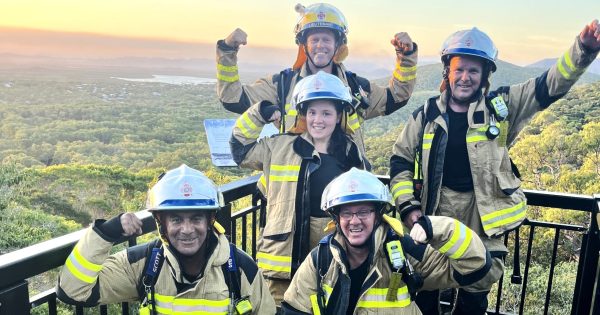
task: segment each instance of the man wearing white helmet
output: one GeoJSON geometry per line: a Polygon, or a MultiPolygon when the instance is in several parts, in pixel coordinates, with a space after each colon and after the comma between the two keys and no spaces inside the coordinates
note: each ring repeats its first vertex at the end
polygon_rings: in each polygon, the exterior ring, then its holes
{"type": "Polygon", "coordinates": [[[348,111],[352,111],[351,98],[348,88],[335,76],[322,71],[307,77],[295,86],[292,101],[293,106],[299,113],[297,121],[289,133],[274,136],[256,141],[264,125],[281,117],[280,108],[265,101],[254,105],[237,119],[230,142],[233,159],[241,166],[262,171],[264,175],[260,181],[268,201],[265,216],[265,224],[262,228],[257,247],[258,266],[262,269],[275,301],[279,304],[293,275],[304,258],[324,235],[323,231],[328,221],[327,215],[320,210],[320,202],[323,189],[333,178],[353,167],[365,168],[365,162],[357,146],[344,131],[340,123],[342,115],[348,111]]]}
{"type": "Polygon", "coordinates": [[[391,114],[406,104],[412,93],[415,83],[417,59],[417,46],[405,32],[396,33],[391,41],[396,53],[396,65],[388,86],[384,88],[376,85],[346,69],[342,62],[348,54],[347,38],[348,24],[343,14],[334,6],[324,3],[316,3],[307,7],[297,4],[296,9],[300,16],[295,28],[295,39],[298,46],[298,56],[292,68],[259,80],[251,84],[242,84],[238,75],[237,56],[240,45],[247,45],[247,34],[238,27],[228,37],[217,42],[217,93],[226,110],[241,114],[253,104],[263,101],[278,105],[282,114],[280,122],[280,132],[285,132],[294,125],[297,113],[294,107],[290,105],[293,88],[301,79],[321,71],[335,75],[352,89],[353,105],[358,109],[353,113],[347,113],[342,118],[342,127],[352,130],[352,136],[363,154],[365,152],[361,128],[364,120],[391,114]]]}
{"type": "MultiPolygon", "coordinates": [[[[510,159],[508,149],[529,120],[538,112],[546,108],[566,94],[597,55],[600,48],[600,27],[595,19],[581,31],[575,42],[558,61],[555,65],[538,77],[516,85],[501,87],[494,91],[489,91],[490,74],[496,70],[497,50],[494,44],[486,34],[475,28],[454,33],[443,44],[441,55],[444,68],[440,96],[429,99],[425,105],[414,112],[394,146],[390,172],[393,198],[406,225],[410,227],[422,215],[443,215],[457,218],[478,233],[495,259],[490,276],[498,280],[503,272],[503,258],[508,251],[501,238],[505,233],[519,226],[526,217],[526,198],[521,188],[518,171],[510,159]]],[[[489,286],[477,284],[459,291],[454,314],[482,314],[486,311],[489,286]]],[[[438,304],[429,302],[421,304],[425,307],[438,304]]],[[[426,313],[437,314],[437,307],[426,313]]]]}
{"type": "Polygon", "coordinates": [[[166,172],[148,192],[147,206],[155,218],[160,239],[109,255],[113,244],[126,238],[142,234],[142,221],[132,213],[124,213],[110,220],[97,220],[77,244],[62,269],[58,282],[57,296],[66,303],[90,306],[128,301],[141,301],[140,314],[275,314],[275,306],[261,273],[253,259],[228,242],[223,229],[215,220],[215,214],[223,205],[221,193],[213,182],[202,173],[185,165],[166,172]]]}
{"type": "Polygon", "coordinates": [[[319,244],[303,262],[286,292],[282,306],[284,314],[421,314],[414,301],[414,294],[423,289],[455,287],[472,283],[484,277],[490,267],[485,248],[477,235],[457,220],[445,217],[434,217],[422,216],[412,230],[410,235],[403,235],[401,222],[384,214],[392,208],[391,197],[387,186],[371,173],[353,168],[332,181],[324,190],[321,208],[330,215],[335,223],[335,232],[322,239],[319,244]]]}

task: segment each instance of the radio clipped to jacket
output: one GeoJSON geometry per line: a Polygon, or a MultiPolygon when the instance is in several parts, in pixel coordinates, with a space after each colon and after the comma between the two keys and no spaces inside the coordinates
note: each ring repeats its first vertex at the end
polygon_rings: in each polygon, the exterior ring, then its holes
{"type": "Polygon", "coordinates": [[[502,96],[495,92],[490,92],[486,98],[485,102],[487,107],[490,112],[490,120],[488,129],[486,131],[486,135],[488,139],[493,140],[499,136],[501,132],[497,125],[497,122],[501,122],[505,120],[508,116],[508,108],[502,96]]]}

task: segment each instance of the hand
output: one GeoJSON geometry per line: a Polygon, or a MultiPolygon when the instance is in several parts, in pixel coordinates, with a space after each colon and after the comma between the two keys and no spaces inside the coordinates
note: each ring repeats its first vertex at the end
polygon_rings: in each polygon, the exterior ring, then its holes
{"type": "Polygon", "coordinates": [[[416,209],[417,210],[414,210],[407,215],[406,216],[403,221],[406,226],[410,229],[412,229],[417,220],[422,216],[422,212],[420,210],[416,209]]]}
{"type": "Polygon", "coordinates": [[[580,39],[583,45],[587,48],[594,51],[600,49],[600,25],[597,19],[595,19],[588,25],[586,25],[580,34],[580,39]]]}
{"type": "Polygon", "coordinates": [[[121,225],[124,232],[121,234],[126,237],[136,235],[142,235],[142,221],[133,213],[124,213],[120,218],[121,225]]]}
{"type": "Polygon", "coordinates": [[[390,42],[395,48],[396,52],[400,54],[404,54],[412,52],[414,47],[413,46],[413,42],[407,32],[400,32],[396,34],[393,37],[390,42]]]}
{"type": "Polygon", "coordinates": [[[426,232],[420,224],[416,223],[413,227],[410,232],[410,237],[414,240],[415,244],[426,244],[428,240],[427,239],[426,232]]]}
{"type": "Polygon", "coordinates": [[[280,129],[281,121],[281,112],[278,110],[276,110],[269,119],[269,122],[271,122],[274,124],[277,129],[280,129]]]}
{"type": "Polygon", "coordinates": [[[246,45],[247,43],[247,35],[242,29],[238,28],[237,28],[224,40],[225,44],[236,49],[238,49],[240,45],[246,45]]]}

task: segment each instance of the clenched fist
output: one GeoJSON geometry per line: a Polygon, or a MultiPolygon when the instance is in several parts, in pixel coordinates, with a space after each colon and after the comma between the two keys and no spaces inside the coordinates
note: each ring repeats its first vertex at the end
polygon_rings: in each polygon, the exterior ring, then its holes
{"type": "Polygon", "coordinates": [[[247,35],[242,29],[238,28],[236,28],[233,32],[224,39],[225,44],[233,48],[238,49],[240,45],[246,45],[247,43],[247,35]]]}
{"type": "Polygon", "coordinates": [[[400,54],[404,54],[412,52],[414,47],[413,46],[413,42],[407,32],[400,32],[396,34],[393,37],[390,42],[395,48],[396,52],[400,54]]]}

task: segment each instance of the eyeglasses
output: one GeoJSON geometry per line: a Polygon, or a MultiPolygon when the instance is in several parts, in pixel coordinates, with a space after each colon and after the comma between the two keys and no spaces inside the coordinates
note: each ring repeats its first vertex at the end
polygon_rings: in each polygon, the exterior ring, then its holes
{"type": "Polygon", "coordinates": [[[357,212],[348,212],[350,211],[344,212],[340,212],[339,214],[340,218],[344,219],[345,220],[351,220],[355,214],[357,218],[361,220],[368,218],[372,212],[374,212],[373,208],[370,210],[361,210],[357,212]]]}

